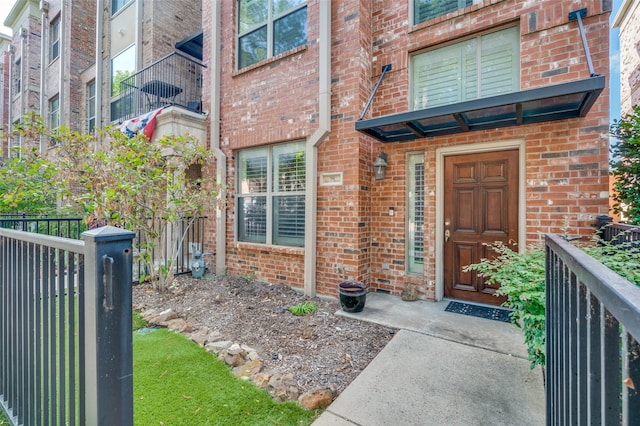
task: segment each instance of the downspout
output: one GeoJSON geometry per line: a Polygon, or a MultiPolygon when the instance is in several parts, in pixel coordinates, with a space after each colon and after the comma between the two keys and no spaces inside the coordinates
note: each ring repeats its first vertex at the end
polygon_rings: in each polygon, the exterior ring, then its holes
{"type": "Polygon", "coordinates": [[[65,72],[66,54],[66,46],[69,46],[65,41],[67,22],[66,16],[67,6],[67,0],[62,0],[61,3],[60,18],[59,41],[59,78],[58,101],[59,105],[58,112],[58,125],[60,126],[66,123],[65,92],[65,77],[67,73],[65,72]]]}
{"type": "MultiPolygon", "coordinates": [[[[21,42],[20,45],[20,67],[19,71],[20,75],[20,86],[19,90],[20,100],[19,119],[22,120],[24,116],[25,112],[25,89],[24,70],[26,58],[25,57],[25,47],[27,34],[27,30],[21,26],[19,34],[21,42]]],[[[22,155],[22,137],[19,137],[19,148],[20,158],[22,155]]]]}
{"type": "MultiPolygon", "coordinates": [[[[42,119],[46,121],[46,80],[45,76],[46,64],[46,55],[48,43],[47,44],[48,12],[49,5],[47,1],[42,0],[40,3],[41,17],[41,37],[40,80],[40,97],[39,114],[42,119]]],[[[40,153],[44,154],[46,150],[46,137],[42,134],[40,137],[40,153]]]]}
{"type": "Polygon", "coordinates": [[[213,1],[213,19],[211,43],[211,111],[210,125],[211,149],[215,155],[216,169],[216,181],[219,186],[219,191],[218,198],[215,209],[216,213],[216,258],[215,273],[220,276],[223,275],[226,267],[226,175],[226,156],[220,148],[220,101],[221,97],[220,78],[221,69],[220,56],[220,34],[221,18],[220,1],[213,1]]]}
{"type": "Polygon", "coordinates": [[[319,108],[318,128],[306,143],[306,157],[305,226],[304,283],[304,294],[314,298],[316,294],[316,264],[317,260],[316,247],[317,219],[317,191],[318,173],[317,168],[318,158],[317,147],[330,135],[331,125],[330,116],[331,110],[331,1],[319,1],[320,12],[319,37],[318,45],[319,51],[319,92],[318,96],[319,108]]]}
{"type": "Polygon", "coordinates": [[[8,151],[7,156],[12,157],[12,149],[14,145],[13,138],[13,82],[13,78],[15,55],[15,50],[12,44],[7,47],[10,56],[9,63],[9,80],[8,84],[9,88],[8,93],[8,114],[7,133],[9,136],[8,147],[8,151]]]}
{"type": "MultiPolygon", "coordinates": [[[[96,123],[94,131],[97,135],[101,134],[95,130],[103,128],[102,99],[102,94],[103,86],[102,82],[103,76],[103,65],[102,61],[104,17],[103,14],[104,7],[103,0],[97,0],[96,5],[96,40],[95,63],[95,101],[96,123]]],[[[100,141],[96,141],[97,144],[100,141]]]]}

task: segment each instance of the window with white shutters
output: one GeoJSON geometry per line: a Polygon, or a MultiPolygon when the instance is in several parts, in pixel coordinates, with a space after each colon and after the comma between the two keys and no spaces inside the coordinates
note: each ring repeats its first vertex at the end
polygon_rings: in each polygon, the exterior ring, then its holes
{"type": "Polygon", "coordinates": [[[407,218],[407,236],[406,240],[407,266],[408,272],[413,273],[423,273],[424,258],[424,206],[425,201],[424,194],[425,187],[424,164],[424,154],[412,154],[408,156],[407,185],[407,209],[408,213],[407,218]]]}
{"type": "Polygon", "coordinates": [[[414,22],[414,26],[420,23],[468,6],[473,5],[473,0],[414,0],[413,2],[414,22]]]}
{"type": "Polygon", "coordinates": [[[304,141],[267,147],[244,150],[239,153],[238,168],[238,229],[237,236],[239,241],[292,246],[304,246],[306,169],[304,141]]]}
{"type": "Polygon", "coordinates": [[[412,86],[411,91],[411,105],[414,110],[428,108],[513,92],[519,90],[519,27],[511,27],[496,32],[485,34],[453,44],[415,55],[411,59],[412,86]]]}

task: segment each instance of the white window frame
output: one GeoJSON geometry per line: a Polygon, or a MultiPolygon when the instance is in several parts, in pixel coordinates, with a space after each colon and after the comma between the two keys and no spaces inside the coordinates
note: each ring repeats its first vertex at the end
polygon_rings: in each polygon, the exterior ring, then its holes
{"type": "Polygon", "coordinates": [[[112,16],[116,15],[116,14],[127,6],[132,0],[112,0],[112,5],[111,10],[112,8],[111,14],[112,16]]]}
{"type": "Polygon", "coordinates": [[[91,133],[94,131],[96,123],[96,84],[95,79],[86,84],[86,114],[87,132],[91,133]]]}
{"type": "MultiPolygon", "coordinates": [[[[237,0],[236,7],[237,12],[236,29],[236,52],[237,56],[236,63],[236,68],[240,70],[275,56],[274,51],[274,28],[275,22],[302,10],[307,8],[307,2],[303,1],[298,5],[278,14],[273,13],[273,8],[275,0],[263,0],[267,2],[267,16],[266,20],[256,24],[243,31],[241,29],[240,19],[241,19],[240,13],[242,0],[237,0]],[[266,41],[267,51],[265,57],[255,62],[247,64],[241,65],[241,40],[247,36],[266,27],[267,35],[266,41]]],[[[307,43],[308,31],[308,13],[305,24],[305,42],[297,46],[291,47],[293,49],[299,46],[307,43]]],[[[285,52],[277,52],[280,54],[285,52]]]]}
{"type": "Polygon", "coordinates": [[[417,110],[445,105],[507,93],[518,91],[520,84],[520,32],[518,26],[511,25],[490,31],[479,33],[473,36],[415,54],[410,57],[410,110],[417,110]],[[493,60],[505,60],[510,57],[510,67],[494,66],[489,62],[492,53],[502,53],[501,57],[493,60]],[[502,72],[503,80],[492,86],[491,78],[502,72]],[[427,85],[417,86],[421,76],[433,85],[430,89],[427,85]],[[440,80],[430,78],[439,73],[443,76],[440,80]],[[496,49],[496,44],[502,48],[496,49]]]}
{"type": "Polygon", "coordinates": [[[56,95],[49,99],[48,106],[49,107],[48,112],[48,118],[49,116],[48,122],[49,130],[52,132],[56,131],[60,125],[60,106],[59,97],[60,96],[56,95]]]}
{"type": "Polygon", "coordinates": [[[50,61],[54,61],[56,59],[60,56],[60,16],[58,16],[52,20],[50,24],[50,29],[49,34],[50,40],[49,47],[50,61]]]}
{"type": "Polygon", "coordinates": [[[405,240],[406,268],[407,273],[412,274],[418,274],[422,275],[424,271],[425,246],[424,241],[425,201],[425,156],[423,152],[407,154],[406,191],[406,236],[405,240]],[[416,173],[421,172],[420,184],[418,184],[416,173]]]}
{"type": "Polygon", "coordinates": [[[300,153],[305,157],[304,162],[306,163],[305,141],[296,141],[287,143],[255,148],[249,148],[237,152],[236,157],[236,215],[235,238],[237,242],[270,245],[304,247],[304,208],[302,212],[302,229],[297,229],[298,237],[291,237],[276,235],[275,229],[277,225],[276,221],[278,213],[277,204],[277,199],[281,197],[302,197],[302,203],[304,207],[304,202],[306,182],[306,165],[304,164],[298,173],[303,172],[290,182],[294,187],[287,188],[280,188],[275,171],[278,170],[278,154],[296,154],[300,153]],[[241,210],[241,205],[245,205],[242,200],[250,198],[256,199],[264,198],[265,211],[264,224],[264,235],[255,234],[252,239],[250,234],[245,235],[241,228],[244,214],[241,210]],[[243,179],[246,172],[246,161],[253,159],[266,159],[266,173],[264,182],[258,182],[258,189],[249,187],[249,182],[243,179]]]}

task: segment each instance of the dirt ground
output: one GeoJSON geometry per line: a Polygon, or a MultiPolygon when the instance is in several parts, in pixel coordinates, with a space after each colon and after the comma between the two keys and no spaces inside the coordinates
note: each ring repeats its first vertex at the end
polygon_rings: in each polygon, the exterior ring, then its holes
{"type": "Polygon", "coordinates": [[[273,373],[292,373],[301,392],[324,388],[328,388],[339,394],[347,387],[391,339],[397,330],[334,315],[341,308],[338,301],[306,297],[284,285],[274,285],[239,277],[227,276],[219,278],[208,275],[201,279],[195,279],[187,274],[178,277],[170,289],[164,293],[158,293],[148,284],[135,285],[133,291],[134,309],[162,311],[170,308],[181,318],[192,324],[196,328],[207,327],[211,330],[220,332],[224,339],[255,348],[264,364],[264,370],[273,373]],[[306,316],[295,316],[286,309],[305,301],[313,301],[319,306],[316,313],[306,316]]]}

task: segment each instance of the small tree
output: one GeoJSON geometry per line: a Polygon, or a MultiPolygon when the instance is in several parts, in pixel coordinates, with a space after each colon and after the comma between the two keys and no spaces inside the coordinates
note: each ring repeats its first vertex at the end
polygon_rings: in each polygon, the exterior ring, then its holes
{"type": "Polygon", "coordinates": [[[640,224],[640,105],[636,105],[631,113],[619,120],[615,121],[611,128],[611,133],[616,139],[611,148],[612,156],[610,163],[611,173],[615,178],[613,186],[614,212],[619,213],[623,212],[628,221],[633,224],[640,224]]]}
{"type": "Polygon", "coordinates": [[[25,118],[25,121],[16,125],[10,133],[10,139],[19,139],[23,142],[20,148],[12,148],[11,157],[4,160],[0,165],[0,213],[49,214],[57,209],[57,201],[66,193],[66,187],[60,177],[58,168],[41,154],[39,148],[40,138],[44,136],[45,131],[39,117],[33,115],[25,118]]]}
{"type": "Polygon", "coordinates": [[[80,190],[74,199],[88,214],[88,222],[105,219],[111,224],[138,232],[141,237],[136,243],[137,255],[142,262],[141,279],[149,278],[161,292],[173,281],[177,256],[181,251],[184,238],[198,216],[217,199],[217,188],[215,184],[205,181],[200,177],[187,177],[187,169],[201,167],[209,158],[209,152],[193,137],[166,136],[157,142],[152,143],[142,134],[129,138],[117,130],[109,129],[101,134],[103,145],[93,138],[71,133],[64,129],[58,132],[57,158],[61,168],[69,171],[69,179],[80,190]],[[186,221],[186,225],[177,229],[178,221],[186,221]]]}

